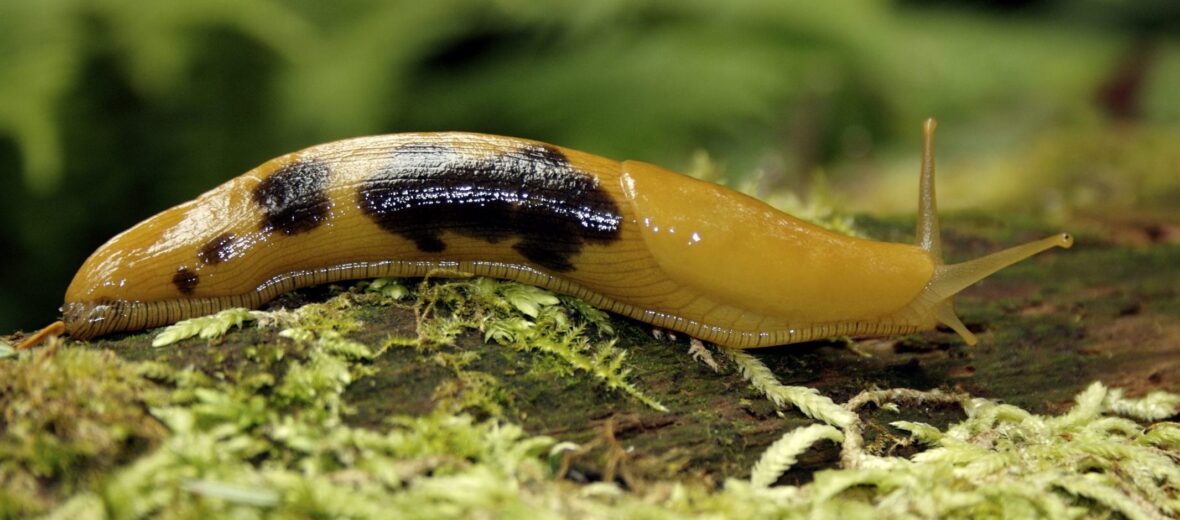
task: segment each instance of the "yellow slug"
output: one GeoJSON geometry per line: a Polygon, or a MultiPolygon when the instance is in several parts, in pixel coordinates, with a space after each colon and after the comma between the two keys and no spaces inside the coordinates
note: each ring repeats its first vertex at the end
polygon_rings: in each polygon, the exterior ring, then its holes
{"type": "Polygon", "coordinates": [[[353,279],[421,276],[440,269],[519,281],[581,298],[598,307],[728,347],[764,347],[839,335],[876,336],[910,333],[946,323],[972,345],[976,340],[955,316],[950,298],[960,290],[1006,266],[1054,246],[1069,247],[1073,240],[1064,233],[957,265],[942,265],[934,192],[932,146],[933,120],[928,120],[920,190],[918,245],[871,241],[836,234],[797,219],[748,196],[638,161],[617,161],[529,140],[468,133],[412,133],[356,138],[316,146],[278,157],[190,201],[165,211],[112,238],[87,259],[67,290],[63,312],[67,334],[80,339],[161,325],[231,307],[255,307],[295,288],[353,279]]]}

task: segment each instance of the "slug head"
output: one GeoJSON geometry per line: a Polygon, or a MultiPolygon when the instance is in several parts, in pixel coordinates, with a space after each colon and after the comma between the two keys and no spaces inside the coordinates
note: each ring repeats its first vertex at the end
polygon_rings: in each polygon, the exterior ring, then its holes
{"type": "Polygon", "coordinates": [[[235,179],[206,193],[196,200],[184,203],[160,213],[117,235],[101,246],[83,263],[67,289],[62,310],[67,333],[78,339],[86,339],[119,330],[128,330],[165,322],[165,312],[156,313],[142,324],[131,321],[138,309],[149,303],[186,300],[230,294],[237,277],[251,270],[237,269],[233,260],[245,255],[249,249],[266,245],[266,235],[261,231],[233,234],[227,230],[257,228],[256,222],[262,219],[260,211],[243,211],[234,208],[249,207],[250,186],[258,183],[252,178],[244,185],[242,180],[235,179]]]}
{"type": "Polygon", "coordinates": [[[953,296],[964,289],[1000,270],[1053,247],[1070,248],[1073,244],[1073,237],[1067,233],[1061,233],[961,263],[948,265],[943,264],[934,180],[935,168],[933,139],[937,123],[932,117],[924,123],[924,144],[919,193],[919,210],[917,226],[917,245],[928,252],[935,263],[934,272],[929,282],[911,305],[910,310],[917,313],[922,321],[935,321],[949,327],[959,334],[968,345],[976,345],[977,339],[954,313],[953,296]]]}

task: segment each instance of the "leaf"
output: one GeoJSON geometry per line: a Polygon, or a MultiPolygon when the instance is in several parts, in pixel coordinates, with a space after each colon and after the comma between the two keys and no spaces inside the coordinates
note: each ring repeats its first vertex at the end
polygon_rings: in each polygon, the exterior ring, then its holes
{"type": "Polygon", "coordinates": [[[534,328],[535,324],[521,317],[516,316],[507,318],[490,320],[486,323],[485,328],[484,341],[494,341],[499,344],[505,345],[517,342],[520,335],[534,328]]]}
{"type": "Polygon", "coordinates": [[[611,336],[615,333],[608,313],[592,306],[580,299],[563,295],[560,299],[567,307],[571,308],[579,315],[596,328],[600,336],[611,336]]]}
{"type": "Polygon", "coordinates": [[[410,294],[409,289],[402,285],[400,279],[394,278],[377,278],[368,283],[365,288],[365,292],[377,293],[392,300],[399,300],[404,298],[410,294]]]}
{"type": "Polygon", "coordinates": [[[520,312],[533,318],[537,317],[541,307],[560,304],[560,300],[550,292],[537,287],[513,283],[506,284],[500,292],[505,300],[520,312]]]}

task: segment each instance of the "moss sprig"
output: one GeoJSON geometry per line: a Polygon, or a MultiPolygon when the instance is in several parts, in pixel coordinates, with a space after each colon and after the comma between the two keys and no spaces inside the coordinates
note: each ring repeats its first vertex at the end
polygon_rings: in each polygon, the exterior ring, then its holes
{"type": "Polygon", "coordinates": [[[824,440],[842,442],[844,437],[839,430],[831,426],[822,424],[814,424],[809,426],[796,429],[786,434],[768,448],[753,467],[750,480],[753,485],[760,487],[766,487],[772,484],[789,468],[797,462],[798,456],[817,442],[824,440]]]}
{"type": "MultiPolygon", "coordinates": [[[[799,454],[824,438],[841,441],[842,468],[817,472],[814,481],[789,493],[792,506],[811,511],[843,511],[845,517],[975,517],[980,516],[1066,518],[1107,511],[1129,518],[1162,518],[1180,515],[1180,452],[1175,451],[1180,440],[1180,425],[1159,422],[1147,428],[1118,414],[1142,417],[1172,416],[1176,395],[1160,391],[1138,400],[1130,400],[1096,382],[1077,395],[1074,407],[1059,416],[1040,416],[1011,405],[959,394],[907,389],[873,390],[860,393],[840,408],[854,415],[838,429],[826,424],[794,429],[768,448],[752,471],[750,484],[760,489],[774,482],[796,462],[799,454]],[[917,421],[895,421],[890,425],[910,434],[914,441],[929,447],[909,457],[889,456],[866,448],[861,433],[864,424],[855,413],[868,404],[895,410],[897,403],[958,405],[968,414],[966,419],[943,430],[917,421]],[[855,516],[844,509],[850,501],[870,508],[855,516]],[[850,493],[856,489],[871,489],[868,496],[850,493]]],[[[778,404],[792,401],[767,369],[749,354],[729,353],[751,383],[778,404]]]]}
{"type": "Polygon", "coordinates": [[[782,385],[768,367],[754,356],[742,350],[734,349],[722,349],[726,354],[738,367],[741,374],[753,386],[768,397],[780,408],[788,404],[794,406],[808,416],[840,428],[846,428],[857,420],[856,415],[841,407],[829,398],[822,395],[814,388],[782,385]]]}
{"type": "Polygon", "coordinates": [[[626,365],[626,351],[617,347],[613,339],[593,339],[588,330],[596,331],[597,335],[610,337],[613,331],[605,314],[573,298],[559,298],[548,291],[536,287],[486,278],[472,278],[440,283],[423,283],[417,305],[420,345],[450,345],[460,333],[474,328],[482,331],[484,340],[519,351],[536,352],[554,357],[575,370],[589,374],[610,389],[624,392],[653,409],[667,411],[666,407],[640,390],[628,380],[630,370],[626,365]],[[565,306],[571,304],[572,312],[565,306]]]}
{"type": "Polygon", "coordinates": [[[1141,399],[1132,399],[1124,397],[1123,389],[1109,389],[1104,404],[1106,409],[1118,414],[1145,421],[1156,421],[1176,416],[1180,411],[1180,395],[1161,391],[1150,392],[1141,399]]]}
{"type": "Polygon", "coordinates": [[[591,375],[613,390],[622,391],[655,410],[667,411],[666,407],[641,391],[627,380],[630,370],[626,365],[627,352],[615,346],[615,340],[594,342],[587,339],[582,325],[573,325],[563,309],[555,306],[538,309],[535,323],[512,316],[502,319],[491,319],[487,325],[486,338],[507,347],[524,351],[536,351],[555,356],[569,366],[591,375]]]}
{"type": "Polygon", "coordinates": [[[230,308],[211,315],[183,320],[162,329],[155,337],[152,342],[152,347],[160,347],[170,345],[185,339],[196,337],[204,339],[214,339],[225,335],[230,329],[242,327],[245,323],[255,321],[257,318],[254,311],[242,308],[230,308]]]}

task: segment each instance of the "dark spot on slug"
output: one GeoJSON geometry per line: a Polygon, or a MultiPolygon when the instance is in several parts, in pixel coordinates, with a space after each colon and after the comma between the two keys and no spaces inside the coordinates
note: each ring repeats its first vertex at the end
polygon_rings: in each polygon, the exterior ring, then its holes
{"type": "Polygon", "coordinates": [[[269,233],[276,230],[288,236],[309,231],[317,227],[327,218],[331,205],[326,192],[329,179],[329,168],[321,162],[309,159],[296,161],[277,170],[257,185],[253,191],[253,201],[263,209],[264,217],[261,227],[263,231],[269,233]]]}
{"type": "Polygon", "coordinates": [[[173,277],[172,282],[183,295],[191,295],[199,282],[199,276],[186,267],[181,266],[177,271],[173,277]]]}
{"type": "Polygon", "coordinates": [[[404,235],[415,242],[415,246],[422,252],[438,253],[445,250],[446,245],[439,237],[437,233],[432,234],[428,233],[405,233],[404,235]]]}
{"type": "Polygon", "coordinates": [[[586,243],[608,243],[618,239],[621,220],[618,205],[591,174],[574,169],[565,154],[553,146],[529,144],[513,151],[480,158],[466,156],[451,147],[433,144],[412,144],[396,149],[388,165],[364,182],[358,193],[358,203],[361,209],[383,229],[411,240],[423,252],[442,252],[446,246],[441,237],[442,232],[449,231],[495,243],[513,237],[520,239],[513,247],[527,259],[543,267],[560,272],[573,270],[572,260],[586,243]]]}
{"type": "Polygon", "coordinates": [[[581,248],[581,243],[547,241],[534,238],[526,238],[512,247],[526,258],[537,264],[559,272],[573,271],[574,267],[569,259],[578,254],[581,248]]]}
{"type": "Polygon", "coordinates": [[[204,264],[209,265],[215,265],[229,260],[235,257],[235,246],[237,237],[232,233],[223,233],[204,245],[198,250],[197,255],[198,259],[204,264]]]}

